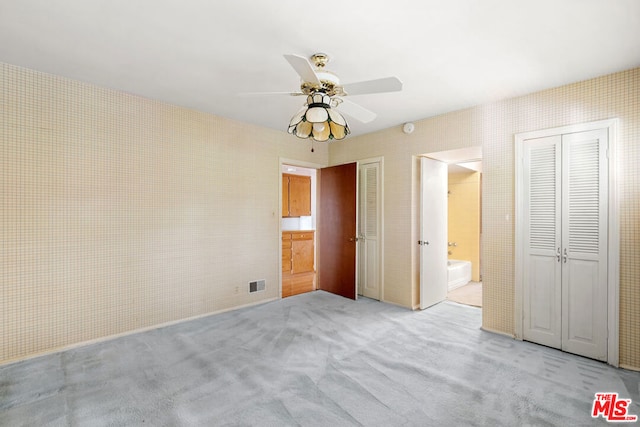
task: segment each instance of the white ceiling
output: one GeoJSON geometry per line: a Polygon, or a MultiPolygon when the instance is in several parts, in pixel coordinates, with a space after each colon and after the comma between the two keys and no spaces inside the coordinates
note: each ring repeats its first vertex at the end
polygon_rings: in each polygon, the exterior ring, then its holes
{"type": "Polygon", "coordinates": [[[96,84],[243,121],[286,131],[289,119],[303,105],[303,97],[238,97],[237,93],[263,91],[297,91],[300,80],[282,55],[286,53],[308,56],[321,51],[333,58],[327,68],[338,74],[344,83],[396,75],[404,84],[403,92],[355,96],[349,99],[379,114],[376,120],[366,125],[349,119],[353,136],[479,104],[490,102],[640,66],[640,0],[400,0],[390,1],[354,0],[325,0],[320,3],[296,0],[3,0],[0,4],[0,61],[96,84]]]}

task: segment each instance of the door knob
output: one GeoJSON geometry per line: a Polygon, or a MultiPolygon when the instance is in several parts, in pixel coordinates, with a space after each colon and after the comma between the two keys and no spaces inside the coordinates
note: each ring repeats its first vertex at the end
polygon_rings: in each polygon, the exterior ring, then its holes
{"type": "Polygon", "coordinates": [[[358,241],[358,237],[352,237],[348,239],[350,240],[348,241],[352,242],[356,242],[358,241]]]}

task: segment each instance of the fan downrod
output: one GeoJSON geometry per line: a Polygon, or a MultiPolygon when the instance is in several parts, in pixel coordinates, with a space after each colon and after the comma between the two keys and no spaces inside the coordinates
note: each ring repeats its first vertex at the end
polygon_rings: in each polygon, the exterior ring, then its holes
{"type": "Polygon", "coordinates": [[[327,54],[321,53],[316,53],[310,57],[311,62],[318,68],[324,68],[324,67],[329,61],[329,57],[327,54]]]}

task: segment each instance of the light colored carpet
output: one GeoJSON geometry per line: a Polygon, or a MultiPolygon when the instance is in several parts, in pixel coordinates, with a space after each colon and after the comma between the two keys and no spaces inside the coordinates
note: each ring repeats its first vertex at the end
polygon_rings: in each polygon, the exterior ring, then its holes
{"type": "Polygon", "coordinates": [[[465,285],[448,292],[447,297],[448,300],[462,304],[478,307],[482,306],[482,282],[470,282],[465,285]]]}
{"type": "Polygon", "coordinates": [[[318,291],[246,309],[239,310],[0,367],[0,425],[5,426],[342,426],[450,426],[483,425],[494,426],[551,425],[564,426],[605,424],[602,419],[592,420],[590,413],[595,392],[618,392],[621,398],[634,399],[629,412],[640,415],[640,373],[621,370],[593,361],[480,330],[480,309],[445,301],[425,311],[413,311],[363,298],[353,301],[318,291]]]}

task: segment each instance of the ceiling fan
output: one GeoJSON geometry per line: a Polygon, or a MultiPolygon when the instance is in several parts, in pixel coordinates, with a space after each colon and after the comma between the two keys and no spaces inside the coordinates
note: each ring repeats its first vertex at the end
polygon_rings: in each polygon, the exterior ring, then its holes
{"type": "Polygon", "coordinates": [[[390,77],[347,84],[341,84],[337,75],[325,69],[329,59],[328,55],[321,53],[316,53],[308,59],[302,56],[290,54],[284,56],[289,63],[301,78],[300,92],[271,92],[246,95],[275,95],[282,94],[295,96],[306,95],[307,99],[303,108],[294,115],[288,127],[288,132],[302,138],[310,138],[316,141],[326,141],[330,139],[342,139],[350,132],[346,121],[336,108],[348,115],[364,123],[370,122],[376,118],[376,113],[344,98],[348,96],[398,91],[402,90],[402,82],[396,77],[390,77]]]}

